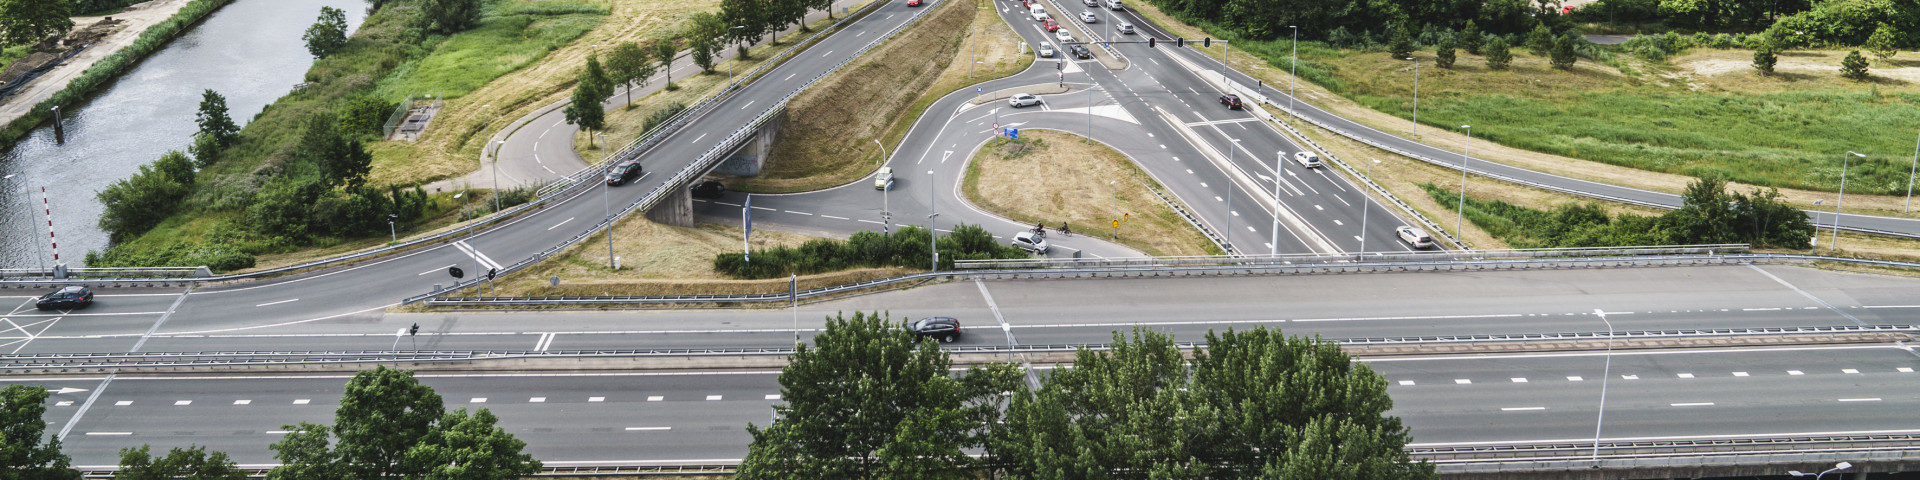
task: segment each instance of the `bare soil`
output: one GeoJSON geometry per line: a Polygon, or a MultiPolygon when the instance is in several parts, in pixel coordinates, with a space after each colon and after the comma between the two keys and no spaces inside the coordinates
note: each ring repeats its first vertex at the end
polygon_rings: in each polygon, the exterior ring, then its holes
{"type": "Polygon", "coordinates": [[[1035,130],[1018,140],[996,139],[972,157],[963,186],[967,199],[984,210],[1024,223],[1043,222],[1051,229],[1066,221],[1079,235],[1101,235],[1154,256],[1193,256],[1219,253],[1207,239],[1147,190],[1158,185],[1129,158],[1104,144],[1087,143],[1084,137],[1055,131],[1035,130]],[[1112,221],[1122,219],[1116,239],[1112,221]]]}

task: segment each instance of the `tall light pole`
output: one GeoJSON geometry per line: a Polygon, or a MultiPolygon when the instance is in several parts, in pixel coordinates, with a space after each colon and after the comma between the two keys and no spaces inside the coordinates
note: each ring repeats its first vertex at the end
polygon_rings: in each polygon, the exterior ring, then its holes
{"type": "Polygon", "coordinates": [[[395,220],[397,219],[397,215],[393,214],[388,214],[387,216],[390,227],[390,234],[392,243],[397,243],[397,229],[395,225],[395,220]]]}
{"type": "MultiPolygon", "coordinates": [[[[891,185],[889,180],[889,184],[885,185],[881,188],[883,192],[883,209],[881,213],[883,218],[883,234],[890,234],[890,207],[888,201],[888,195],[891,185]]],[[[872,140],[881,150],[881,155],[877,163],[884,164],[886,156],[884,145],[877,139],[872,140]]]]}
{"type": "Polygon", "coordinates": [[[501,186],[498,182],[498,165],[500,160],[498,156],[500,147],[505,143],[504,139],[493,142],[493,163],[492,167],[493,187],[493,194],[495,206],[495,212],[499,212],[501,208],[500,198],[502,190],[501,186]]]}
{"type": "Polygon", "coordinates": [[[1594,312],[1606,325],[1608,330],[1607,347],[1605,358],[1605,366],[1603,367],[1602,388],[1599,400],[1599,410],[1596,422],[1596,430],[1591,459],[1594,463],[1594,467],[1598,468],[1598,455],[1604,416],[1604,406],[1606,394],[1608,377],[1610,376],[1611,351],[1613,347],[1614,330],[1610,322],[1605,316],[1605,312],[1595,308],[1594,312]]]}
{"type": "MultiPolygon", "coordinates": [[[[603,200],[605,211],[605,220],[607,224],[607,228],[606,232],[608,245],[609,257],[609,266],[610,270],[616,267],[614,258],[613,237],[614,226],[612,220],[610,208],[610,190],[611,182],[607,182],[603,180],[603,200]]],[[[601,164],[605,165],[606,153],[603,148],[601,164]]],[[[604,134],[596,134],[596,135],[604,137],[604,134]]],[[[610,164],[605,168],[613,168],[610,164]]]]}
{"type": "Polygon", "coordinates": [[[1852,465],[1848,462],[1838,462],[1833,468],[1818,473],[1818,474],[1795,471],[1790,470],[1788,473],[1794,477],[1811,476],[1815,476],[1816,480],[1820,480],[1825,474],[1841,470],[1849,469],[1852,465]]]}
{"type": "Polygon", "coordinates": [[[1902,211],[1906,213],[1911,213],[1911,202],[1916,170],[1920,170],[1920,139],[1917,139],[1915,155],[1913,163],[1910,167],[1910,176],[1905,208],[1902,211]]]}
{"type": "Polygon", "coordinates": [[[1290,25],[1293,34],[1292,49],[1292,60],[1290,63],[1290,72],[1289,105],[1290,123],[1294,121],[1297,116],[1294,109],[1296,93],[1297,79],[1297,43],[1298,31],[1297,26],[1290,25]]]}
{"type": "Polygon", "coordinates": [[[937,272],[938,253],[937,250],[937,233],[936,227],[937,209],[934,204],[937,188],[935,187],[934,176],[935,171],[930,169],[928,172],[930,181],[929,186],[929,205],[930,211],[928,232],[929,230],[930,260],[930,271],[937,272]]]}
{"type": "Polygon", "coordinates": [[[1418,124],[1417,120],[1418,104],[1418,61],[1416,57],[1409,56],[1405,59],[1413,62],[1414,90],[1414,99],[1412,119],[1413,120],[1412,127],[1410,131],[1410,136],[1417,137],[1417,128],[1418,124]]]}
{"type": "MultiPolygon", "coordinates": [[[[1232,222],[1234,214],[1232,207],[1233,179],[1227,178],[1227,197],[1226,204],[1228,212],[1225,231],[1222,234],[1222,240],[1226,241],[1228,248],[1232,248],[1230,237],[1232,229],[1232,222]]],[[[1240,140],[1229,138],[1229,160],[1228,165],[1232,165],[1236,145],[1240,140]]],[[[1231,256],[1231,251],[1227,253],[1231,256]]]]}
{"type": "MultiPolygon", "coordinates": [[[[1282,193],[1281,181],[1284,179],[1284,151],[1277,151],[1276,154],[1274,195],[1277,203],[1281,197],[1282,193]]],[[[1270,255],[1277,256],[1278,235],[1279,227],[1278,213],[1276,208],[1271,227],[1270,255]]]]}
{"type": "MultiPolygon", "coordinates": [[[[738,58],[740,57],[737,53],[733,63],[729,63],[729,88],[731,88],[733,81],[735,67],[744,59],[738,58]]],[[[730,30],[737,30],[745,28],[741,25],[731,26],[730,30]]]]}
{"type": "MultiPolygon", "coordinates": [[[[1360,194],[1363,206],[1362,224],[1360,234],[1360,252],[1365,253],[1367,231],[1368,215],[1370,207],[1370,199],[1368,199],[1362,189],[1356,187],[1356,193],[1360,194]]],[[[1371,171],[1374,165],[1381,163],[1379,160],[1375,159],[1368,166],[1366,177],[1371,182],[1371,171]]]]}
{"type": "Polygon", "coordinates": [[[1859,157],[1864,158],[1866,155],[1851,151],[1848,151],[1846,156],[1843,156],[1843,169],[1839,193],[1834,214],[1832,241],[1830,243],[1830,252],[1837,252],[1837,245],[1838,225],[1844,201],[1844,194],[1846,183],[1846,176],[1850,158],[1855,157],[1859,157]]]}
{"type": "Polygon", "coordinates": [[[1462,177],[1459,200],[1457,207],[1456,232],[1457,238],[1464,238],[1463,222],[1464,214],[1464,194],[1466,189],[1467,177],[1467,163],[1470,159],[1471,125],[1462,125],[1461,128],[1465,129],[1467,138],[1466,142],[1464,143],[1461,169],[1462,173],[1462,177]]]}

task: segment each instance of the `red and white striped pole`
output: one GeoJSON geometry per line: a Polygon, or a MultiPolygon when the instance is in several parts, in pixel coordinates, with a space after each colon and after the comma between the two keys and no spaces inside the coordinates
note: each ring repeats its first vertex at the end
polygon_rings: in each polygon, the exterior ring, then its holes
{"type": "Polygon", "coordinates": [[[59,258],[57,244],[57,238],[55,237],[50,205],[44,185],[41,189],[43,196],[43,207],[46,213],[50,244],[52,248],[53,259],[59,265],[59,258]]]}

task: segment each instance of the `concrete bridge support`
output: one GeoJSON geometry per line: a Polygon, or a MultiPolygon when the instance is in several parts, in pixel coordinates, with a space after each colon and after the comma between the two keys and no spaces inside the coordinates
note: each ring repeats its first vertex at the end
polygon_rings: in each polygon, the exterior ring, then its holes
{"type": "Polygon", "coordinates": [[[694,226],[692,211],[691,184],[676,187],[659,203],[646,212],[647,219],[662,224],[686,227],[694,226]]]}
{"type": "Polygon", "coordinates": [[[760,173],[765,162],[770,155],[775,140],[786,115],[785,108],[766,121],[738,151],[715,167],[714,172],[739,176],[755,176],[760,173]]]}

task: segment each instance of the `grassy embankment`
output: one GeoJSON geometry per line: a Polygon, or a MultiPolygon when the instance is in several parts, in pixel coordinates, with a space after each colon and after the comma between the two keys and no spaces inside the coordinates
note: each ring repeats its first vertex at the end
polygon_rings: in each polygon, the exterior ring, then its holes
{"type": "MultiPolygon", "coordinates": [[[[743,246],[740,227],[707,224],[691,227],[674,227],[648,221],[637,215],[615,224],[614,253],[621,258],[621,269],[617,272],[610,269],[604,234],[594,236],[526,272],[508,277],[499,284],[498,296],[565,296],[739,294],[785,292],[788,288],[786,279],[756,280],[735,280],[713,270],[713,260],[718,254],[739,252],[743,246]],[[558,286],[549,285],[552,276],[562,279],[558,286]]],[[[799,277],[799,288],[804,289],[876,279],[910,273],[906,268],[862,269],[799,277]]],[[[752,240],[752,248],[795,247],[815,237],[757,229],[752,240]]]]}
{"type": "MultiPolygon", "coordinates": [[[[246,207],[254,201],[254,191],[277,175],[284,175],[305,120],[316,114],[330,114],[340,100],[358,95],[375,94],[404,96],[391,88],[404,88],[455,95],[530,64],[597,25],[607,14],[603,6],[567,1],[529,2],[494,0],[485,3],[480,27],[450,36],[424,36],[408,25],[416,15],[409,4],[393,4],[370,15],[353,34],[344,50],[314,62],[305,77],[306,85],[273,102],[244,126],[235,145],[223,151],[220,161],[200,172],[197,188],[179,212],[146,233],[112,248],[129,257],[160,263],[179,256],[170,253],[208,245],[230,248],[258,256],[257,268],[266,268],[379,245],[389,240],[385,237],[292,239],[254,235],[246,225],[246,207]],[[475,53],[505,55],[506,59],[464,64],[475,53]]],[[[435,195],[434,207],[425,221],[400,226],[402,232],[430,231],[457,222],[461,204],[445,195],[435,195]]],[[[377,157],[369,185],[408,184],[420,180],[392,174],[377,157]]]]}
{"type": "Polygon", "coordinates": [[[1102,144],[1086,144],[1076,135],[1043,130],[1022,133],[1020,140],[994,139],[974,155],[969,164],[962,188],[969,201],[990,212],[1026,224],[1045,222],[1050,229],[1066,221],[1078,234],[1101,236],[1154,256],[1187,256],[1220,254],[1219,250],[1147,189],[1159,185],[1126,156],[1102,144]],[[1127,217],[1114,237],[1113,220],[1127,217]]]}
{"type": "Polygon", "coordinates": [[[763,193],[804,192],[848,184],[876,170],[882,154],[872,140],[877,138],[890,148],[901,140],[914,122],[936,99],[970,84],[1015,73],[1030,66],[1033,57],[1018,52],[1018,36],[990,9],[982,9],[984,2],[940,2],[909,32],[897,35],[792,100],[772,157],[758,177],[727,179],[730,189],[763,193]]]}
{"type": "MultiPolygon", "coordinates": [[[[193,0],[167,19],[148,28],[131,44],[97,61],[59,91],[34,106],[30,112],[0,128],[0,148],[9,148],[35,128],[51,119],[51,108],[55,106],[69,108],[109,85],[111,81],[149,55],[158,51],[174,38],[185,32],[210,14],[235,0],[193,0]]],[[[22,50],[8,49],[5,55],[20,55],[6,60],[8,64],[26,55],[25,47],[15,47],[22,50]]]]}
{"type": "MultiPolygon", "coordinates": [[[[1453,70],[1434,69],[1432,50],[1420,51],[1420,141],[1435,145],[1462,145],[1467,140],[1457,126],[1473,124],[1474,156],[1572,177],[1677,193],[1698,173],[1725,173],[1743,189],[1753,185],[1779,187],[1788,201],[1805,208],[1823,197],[1830,206],[1840,181],[1840,156],[1850,149],[1871,155],[1848,169],[1849,211],[1899,216],[1916,134],[1910,128],[1920,120],[1920,61],[1899,58],[1890,64],[1875,62],[1873,82],[1857,83],[1838,77],[1838,62],[1844,51],[1794,51],[1782,55],[1774,77],[1759,77],[1750,67],[1751,51],[1697,48],[1657,63],[1620,55],[1611,66],[1582,59],[1570,72],[1550,68],[1545,60],[1516,47],[1513,67],[1505,71],[1489,70],[1483,58],[1460,50],[1453,70]]],[[[1331,49],[1317,42],[1301,42],[1299,94],[1316,105],[1383,130],[1406,135],[1411,123],[1412,62],[1391,60],[1386,53],[1331,49]]],[[[1232,64],[1275,85],[1286,85],[1290,43],[1236,41],[1232,64]]],[[[1184,25],[1145,5],[1136,10],[1180,35],[1220,35],[1184,25]]]]}

